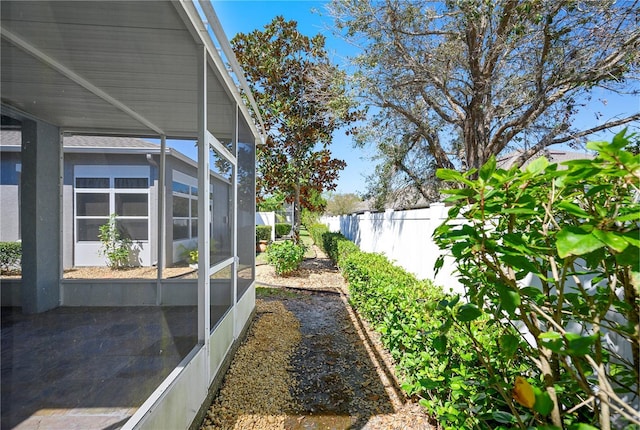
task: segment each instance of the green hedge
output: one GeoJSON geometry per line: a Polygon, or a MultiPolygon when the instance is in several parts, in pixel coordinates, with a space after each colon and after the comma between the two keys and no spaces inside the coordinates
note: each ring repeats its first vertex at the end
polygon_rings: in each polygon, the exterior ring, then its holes
{"type": "Polygon", "coordinates": [[[271,235],[272,227],[268,225],[256,225],[256,245],[259,241],[263,240],[270,241],[271,239],[271,235]]]}
{"type": "Polygon", "coordinates": [[[21,270],[21,265],[22,251],[20,242],[0,242],[0,272],[3,274],[8,274],[18,272],[21,270]]]}
{"type": "MultiPolygon", "coordinates": [[[[382,255],[357,251],[346,253],[339,266],[348,283],[351,303],[358,311],[381,335],[381,342],[390,352],[396,363],[403,390],[410,396],[417,396],[430,414],[435,415],[445,429],[468,429],[487,425],[491,428],[498,428],[501,424],[491,416],[476,417],[477,410],[488,410],[501,398],[499,393],[487,383],[493,377],[482,366],[482,359],[497,360],[499,355],[498,346],[501,335],[488,318],[479,319],[471,323],[486,351],[493,351],[492,357],[480,357],[469,343],[468,338],[458,327],[447,327],[446,335],[442,334],[452,308],[457,304],[458,298],[447,295],[430,281],[421,280],[392,263],[382,255]]],[[[511,363],[513,375],[523,373],[528,367],[514,358],[511,363]]]]}
{"type": "Polygon", "coordinates": [[[327,226],[323,224],[319,223],[314,223],[306,226],[307,230],[313,241],[318,247],[323,248],[322,237],[323,234],[329,231],[327,226]]]}
{"type": "Polygon", "coordinates": [[[291,232],[291,228],[292,228],[291,224],[285,223],[276,223],[275,228],[275,232],[276,238],[279,238],[289,234],[291,232]]]}
{"type": "MultiPolygon", "coordinates": [[[[449,327],[449,313],[458,305],[458,298],[445,294],[441,288],[426,280],[420,280],[402,268],[393,264],[384,255],[361,252],[356,245],[339,233],[331,233],[325,225],[315,224],[308,229],[315,243],[325,251],[341,270],[348,283],[350,304],[381,334],[381,340],[394,358],[403,389],[408,395],[418,397],[428,412],[437,418],[445,429],[461,429],[488,426],[498,428],[501,424],[491,414],[480,416],[475,411],[490,410],[500,396],[488,383],[492,378],[482,366],[482,360],[469,343],[468,338],[458,327],[449,327]]],[[[499,359],[498,345],[500,337],[506,335],[497,331],[487,318],[470,323],[478,333],[485,350],[496,352],[492,360],[499,359]]],[[[520,361],[514,359],[511,364],[514,375],[525,372],[526,366],[520,361]]]]}
{"type": "Polygon", "coordinates": [[[346,257],[352,253],[360,251],[359,247],[345,237],[340,233],[325,232],[322,236],[323,249],[327,254],[335,263],[338,267],[342,267],[343,261],[346,257]]]}
{"type": "Polygon", "coordinates": [[[341,267],[341,262],[345,257],[354,252],[359,252],[359,247],[345,237],[340,233],[329,232],[328,228],[325,224],[316,223],[307,228],[311,237],[316,245],[320,247],[338,267],[341,267]]]}

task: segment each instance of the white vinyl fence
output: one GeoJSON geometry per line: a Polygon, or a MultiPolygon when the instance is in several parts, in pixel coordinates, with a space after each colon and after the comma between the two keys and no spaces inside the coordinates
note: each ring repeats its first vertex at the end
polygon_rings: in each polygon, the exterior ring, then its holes
{"type": "Polygon", "coordinates": [[[255,223],[257,225],[267,225],[271,226],[271,241],[275,241],[275,232],[276,216],[275,212],[256,212],[255,223]]]}
{"type": "Polygon", "coordinates": [[[442,253],[432,239],[433,231],[446,219],[448,210],[443,203],[433,203],[429,208],[400,211],[389,210],[377,213],[367,212],[360,214],[326,217],[321,217],[321,222],[327,225],[332,232],[339,232],[359,246],[362,251],[381,253],[394,262],[415,275],[420,279],[429,279],[441,286],[447,291],[451,289],[458,293],[465,293],[455,274],[455,262],[451,257],[445,258],[445,264],[435,277],[434,272],[434,265],[437,259],[442,253]]]}
{"type": "MultiPolygon", "coordinates": [[[[447,291],[451,290],[464,296],[465,292],[463,287],[457,280],[455,261],[452,257],[446,257],[444,263],[437,276],[434,275],[434,266],[437,259],[443,253],[434,242],[432,236],[434,231],[447,217],[448,208],[442,203],[433,203],[429,208],[400,211],[388,210],[383,213],[370,213],[326,217],[322,217],[320,221],[328,226],[330,231],[341,233],[360,247],[361,251],[381,253],[420,279],[430,279],[447,291]]],[[[632,350],[630,344],[615,333],[604,330],[604,337],[609,349],[632,362],[632,350]]],[[[592,285],[591,281],[592,275],[579,276],[582,283],[589,292],[595,294],[597,285],[592,285]]],[[[574,333],[591,334],[591,327],[573,324],[566,330],[574,333]]],[[[540,279],[530,274],[521,281],[522,286],[530,285],[540,287],[540,279]]],[[[627,394],[620,394],[626,402],[639,408],[640,400],[627,394]]],[[[623,316],[611,311],[607,316],[612,321],[626,322],[623,316]]],[[[565,287],[570,291],[575,285],[569,280],[565,287]]],[[[529,342],[533,343],[533,339],[526,335],[527,330],[523,328],[523,333],[529,342]]],[[[623,293],[621,288],[617,292],[621,298],[623,293]]]]}

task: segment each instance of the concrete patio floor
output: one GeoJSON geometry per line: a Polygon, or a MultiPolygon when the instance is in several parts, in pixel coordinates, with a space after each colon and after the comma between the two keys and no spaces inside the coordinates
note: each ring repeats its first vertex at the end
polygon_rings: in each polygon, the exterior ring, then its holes
{"type": "Polygon", "coordinates": [[[117,429],[125,423],[166,377],[194,347],[197,341],[197,308],[193,306],[176,307],[61,307],[41,314],[23,315],[20,308],[1,308],[1,429],[117,429]]]}

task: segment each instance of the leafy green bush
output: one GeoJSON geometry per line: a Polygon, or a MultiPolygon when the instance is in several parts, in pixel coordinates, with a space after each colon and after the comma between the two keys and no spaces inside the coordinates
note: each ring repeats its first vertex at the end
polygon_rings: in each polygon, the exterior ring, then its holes
{"type": "Polygon", "coordinates": [[[315,224],[306,225],[307,230],[312,239],[316,246],[320,247],[324,250],[323,246],[323,242],[322,235],[326,232],[330,232],[327,226],[323,224],[319,223],[313,223],[315,224]]]}
{"type": "Polygon", "coordinates": [[[291,232],[291,228],[292,228],[291,224],[285,223],[276,223],[275,228],[275,232],[276,238],[279,238],[287,235],[291,232]]]}
{"type": "Polygon", "coordinates": [[[269,241],[271,240],[271,236],[272,226],[266,225],[257,225],[256,228],[256,245],[260,241],[269,241]]]}
{"type": "Polygon", "coordinates": [[[322,248],[337,266],[340,268],[345,257],[354,252],[359,252],[359,247],[340,233],[327,232],[322,234],[322,248]]]}
{"type": "MultiPolygon", "coordinates": [[[[438,170],[439,179],[456,183],[457,187],[444,192],[455,205],[449,212],[449,218],[435,233],[436,240],[456,258],[461,283],[466,287],[468,304],[444,304],[450,314],[446,324],[464,334],[471,352],[485,358],[481,367],[469,368],[469,373],[490,388],[493,399],[477,412],[482,416],[493,414],[502,423],[519,428],[590,428],[619,428],[640,426],[640,416],[632,403],[639,395],[640,362],[639,327],[640,302],[638,291],[640,284],[640,157],[624,150],[629,141],[623,130],[610,142],[591,142],[586,147],[599,153],[596,158],[565,162],[562,170],[542,157],[531,162],[524,171],[514,168],[507,171],[497,167],[493,157],[482,168],[464,174],[450,170],[438,170]],[[517,377],[509,360],[493,360],[495,350],[483,343],[473,325],[483,320],[490,321],[499,332],[515,326],[523,330],[501,333],[499,355],[518,357],[532,364],[527,372],[517,377]],[[530,274],[535,275],[540,286],[529,286],[523,281],[530,274]]],[[[450,340],[450,332],[443,330],[443,335],[450,340]]]]}
{"type": "Polygon", "coordinates": [[[122,235],[118,227],[116,214],[112,214],[107,222],[99,227],[99,232],[98,237],[101,243],[101,247],[98,251],[99,255],[106,257],[108,266],[114,269],[118,269],[126,267],[130,265],[130,255],[132,242],[129,238],[122,235]]]}
{"type": "Polygon", "coordinates": [[[21,269],[22,248],[20,242],[0,242],[0,270],[2,274],[8,274],[19,273],[21,269]]]}
{"type": "Polygon", "coordinates": [[[297,270],[304,258],[305,248],[303,245],[295,244],[293,241],[287,240],[282,242],[272,243],[267,249],[266,253],[267,261],[274,266],[276,274],[280,276],[285,276],[297,270]]]}
{"type": "Polygon", "coordinates": [[[317,212],[313,212],[306,208],[303,208],[301,214],[301,224],[308,230],[312,225],[320,223],[319,222],[320,214],[317,212]]]}
{"type": "MultiPolygon", "coordinates": [[[[467,429],[480,427],[497,428],[501,422],[491,415],[479,417],[476,411],[487,409],[486,399],[493,399],[497,395],[487,383],[493,378],[482,366],[483,360],[506,360],[499,353],[498,340],[503,333],[497,331],[488,319],[475,321],[470,325],[487,351],[491,351],[491,356],[482,357],[468,344],[468,339],[458,327],[447,327],[449,308],[455,304],[456,298],[444,294],[441,288],[435,286],[429,281],[421,281],[380,254],[351,252],[342,260],[341,269],[349,284],[350,302],[359,312],[381,335],[381,340],[395,360],[404,391],[410,395],[421,398],[420,403],[432,414],[438,417],[443,428],[467,429]]],[[[524,364],[510,356],[509,360],[515,374],[522,370],[524,364]]]]}

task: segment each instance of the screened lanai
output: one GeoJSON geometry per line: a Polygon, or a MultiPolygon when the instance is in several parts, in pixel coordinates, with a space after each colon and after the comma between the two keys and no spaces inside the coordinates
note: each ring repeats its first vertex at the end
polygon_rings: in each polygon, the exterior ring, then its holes
{"type": "MultiPolygon", "coordinates": [[[[20,131],[19,211],[22,252],[22,274],[19,280],[2,279],[2,428],[188,428],[196,418],[214,380],[220,377],[231,351],[247,325],[254,308],[255,210],[255,148],[261,136],[254,122],[260,116],[245,105],[237,87],[247,87],[209,2],[192,1],[72,1],[1,1],[1,128],[20,131]],[[65,135],[119,136],[158,139],[162,148],[157,162],[152,161],[148,171],[155,171],[155,203],[142,208],[155,211],[155,221],[143,225],[159,244],[152,249],[159,274],[156,279],[96,279],[68,280],[63,277],[62,242],[70,214],[62,209],[65,181],[62,144],[65,135]],[[197,181],[193,185],[197,217],[198,279],[176,280],[161,276],[169,246],[162,241],[170,227],[166,221],[166,187],[171,183],[164,167],[167,142],[178,139],[197,145],[197,181]]],[[[84,183],[101,184],[101,161],[100,156],[82,170],[84,183]]],[[[111,183],[129,184],[137,181],[109,172],[111,183]]],[[[73,205],[73,211],[91,211],[91,205],[73,205]]],[[[126,211],[131,198],[118,206],[126,211]]]]}

